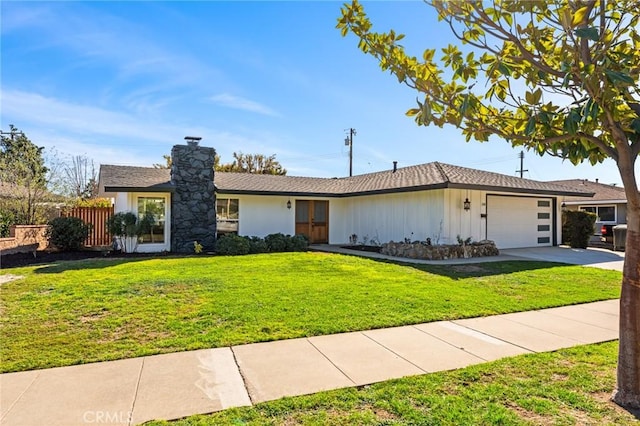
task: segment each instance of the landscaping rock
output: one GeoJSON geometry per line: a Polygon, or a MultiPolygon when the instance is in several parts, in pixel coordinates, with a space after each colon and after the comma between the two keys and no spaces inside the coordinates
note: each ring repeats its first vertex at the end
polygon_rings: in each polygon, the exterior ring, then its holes
{"type": "Polygon", "coordinates": [[[423,242],[414,242],[410,243],[396,242],[391,242],[383,244],[380,253],[397,257],[403,257],[415,259],[440,260],[494,256],[499,255],[499,251],[493,241],[483,240],[483,241],[460,245],[428,245],[423,242]]]}

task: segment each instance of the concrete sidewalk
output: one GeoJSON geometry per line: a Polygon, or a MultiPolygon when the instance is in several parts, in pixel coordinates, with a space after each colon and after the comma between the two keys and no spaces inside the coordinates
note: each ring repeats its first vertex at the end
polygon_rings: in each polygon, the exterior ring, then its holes
{"type": "Polygon", "coordinates": [[[618,299],[593,303],[488,317],[437,322],[408,326],[177,353],[75,366],[0,375],[0,423],[5,426],[24,425],[65,425],[107,424],[130,425],[154,419],[172,419],[291,396],[371,383],[396,378],[458,368],[519,354],[548,351],[572,346],[618,339],[618,299]]]}

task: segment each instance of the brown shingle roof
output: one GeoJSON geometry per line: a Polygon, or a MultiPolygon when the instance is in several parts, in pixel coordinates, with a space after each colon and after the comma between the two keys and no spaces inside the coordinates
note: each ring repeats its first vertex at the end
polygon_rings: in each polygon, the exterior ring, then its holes
{"type": "Polygon", "coordinates": [[[242,173],[216,172],[214,176],[215,185],[218,192],[223,193],[249,193],[280,194],[284,193],[292,195],[297,194],[337,196],[344,193],[346,189],[344,178],[322,178],[272,175],[266,175],[242,173]]]}
{"type": "Polygon", "coordinates": [[[172,191],[173,187],[170,182],[170,170],[146,167],[123,166],[107,165],[101,165],[99,177],[99,193],[103,194],[106,192],[129,192],[136,191],[165,192],[172,191]]]}
{"type": "Polygon", "coordinates": [[[500,174],[435,162],[401,168],[394,172],[390,170],[343,178],[316,178],[266,175],[254,175],[243,173],[216,173],[214,179],[219,193],[235,193],[296,194],[338,196],[349,196],[393,192],[403,192],[426,189],[447,188],[460,188],[493,190],[497,191],[557,195],[575,195],[588,196],[592,194],[588,191],[582,191],[556,184],[525,179],[500,174]]]}
{"type": "Polygon", "coordinates": [[[604,184],[583,179],[574,179],[570,180],[563,180],[551,181],[551,183],[559,184],[571,188],[576,191],[594,192],[594,196],[590,197],[578,196],[568,197],[564,200],[567,202],[590,201],[594,202],[605,201],[619,201],[626,202],[626,195],[623,187],[604,184]]]}
{"type": "MultiPolygon", "coordinates": [[[[256,194],[311,195],[337,197],[443,188],[458,188],[492,190],[496,191],[558,195],[589,196],[591,193],[548,182],[542,182],[473,169],[435,162],[401,168],[394,172],[390,170],[342,178],[321,178],[216,172],[214,179],[218,193],[224,194],[237,193],[256,194]]],[[[102,166],[100,175],[101,191],[106,187],[107,192],[148,190],[168,190],[171,186],[169,180],[169,170],[148,168],[120,166],[102,166]]]]}

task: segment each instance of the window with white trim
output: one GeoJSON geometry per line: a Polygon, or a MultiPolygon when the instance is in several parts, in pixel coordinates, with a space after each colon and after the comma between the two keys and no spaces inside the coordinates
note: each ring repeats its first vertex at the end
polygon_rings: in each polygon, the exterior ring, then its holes
{"type": "Polygon", "coordinates": [[[220,234],[238,232],[239,212],[239,199],[229,198],[216,198],[216,205],[217,231],[220,234]]]}
{"type": "Polygon", "coordinates": [[[143,224],[142,229],[142,234],[138,236],[140,244],[163,244],[165,241],[165,211],[166,201],[164,197],[138,197],[137,201],[138,207],[138,221],[143,224]]]}
{"type": "Polygon", "coordinates": [[[616,223],[616,207],[613,205],[607,205],[605,206],[580,206],[579,208],[580,210],[590,212],[596,214],[598,217],[597,222],[609,222],[616,223]]]}

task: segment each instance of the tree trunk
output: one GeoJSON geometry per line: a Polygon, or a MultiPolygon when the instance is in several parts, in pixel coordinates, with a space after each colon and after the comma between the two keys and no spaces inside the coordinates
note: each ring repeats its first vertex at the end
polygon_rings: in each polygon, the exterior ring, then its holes
{"type": "Polygon", "coordinates": [[[617,388],[612,399],[619,405],[632,408],[640,408],[640,267],[640,232],[631,229],[628,224],[626,243],[626,249],[620,304],[620,320],[618,366],[617,371],[617,388]]]}
{"type": "Polygon", "coordinates": [[[627,199],[627,233],[625,247],[625,256],[620,304],[619,341],[619,348],[617,374],[617,387],[613,395],[613,401],[624,407],[631,408],[640,408],[640,196],[635,178],[632,160],[622,164],[619,160],[618,165],[625,188],[627,199]]]}

